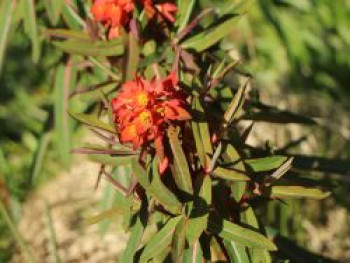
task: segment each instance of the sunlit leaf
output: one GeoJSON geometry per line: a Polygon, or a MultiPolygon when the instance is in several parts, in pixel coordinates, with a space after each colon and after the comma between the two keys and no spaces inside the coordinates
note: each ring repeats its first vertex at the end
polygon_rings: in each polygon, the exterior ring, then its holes
{"type": "Polygon", "coordinates": [[[271,192],[270,197],[273,198],[288,198],[297,199],[302,198],[319,199],[323,199],[329,196],[331,192],[325,192],[319,189],[300,186],[272,186],[271,188],[271,192]]]}
{"type": "Polygon", "coordinates": [[[239,16],[233,15],[226,19],[225,19],[216,25],[197,34],[184,41],[181,45],[184,49],[188,49],[198,51],[196,52],[201,52],[207,49],[221,40],[233,30],[232,26],[239,20],[239,16]]]}
{"type": "Polygon", "coordinates": [[[182,217],[180,221],[178,223],[175,229],[171,245],[172,249],[171,250],[171,254],[173,262],[181,262],[186,243],[186,233],[188,225],[188,222],[186,218],[182,217]]]}
{"type": "Polygon", "coordinates": [[[171,219],[166,223],[164,227],[153,236],[148,242],[143,251],[141,255],[140,262],[145,263],[150,259],[156,257],[160,254],[165,250],[166,250],[171,243],[175,229],[179,221],[181,220],[182,216],[178,216],[171,219]]]}
{"type": "Polygon", "coordinates": [[[222,167],[218,167],[213,170],[212,174],[217,177],[223,179],[233,181],[249,181],[250,179],[247,175],[240,171],[235,170],[231,169],[227,169],[222,167]]]}
{"type": "Polygon", "coordinates": [[[77,55],[90,56],[103,56],[107,57],[110,56],[121,56],[124,52],[124,47],[120,40],[106,41],[83,41],[85,42],[75,40],[73,39],[63,41],[54,41],[53,44],[60,49],[68,53],[77,55]]]}
{"type": "Polygon", "coordinates": [[[173,153],[174,159],[174,171],[173,175],[176,183],[180,189],[187,193],[192,194],[193,192],[191,177],[188,164],[184,153],[179,138],[178,139],[179,133],[173,129],[168,131],[168,135],[171,148],[173,153]]]}
{"type": "Polygon", "coordinates": [[[287,159],[287,157],[285,156],[270,156],[272,157],[259,158],[255,159],[251,159],[245,160],[245,162],[252,171],[256,172],[260,172],[269,171],[277,168],[281,166],[287,159]]]}
{"type": "Polygon", "coordinates": [[[1,76],[2,67],[6,49],[8,37],[9,34],[12,17],[13,10],[16,3],[12,0],[6,0],[1,3],[0,8],[0,18],[1,16],[0,23],[0,74],[1,76]]]}
{"type": "Polygon", "coordinates": [[[96,117],[90,114],[78,113],[76,113],[69,111],[69,115],[80,122],[91,127],[99,129],[115,134],[117,133],[115,127],[104,122],[103,122],[96,117]]]}
{"type": "Polygon", "coordinates": [[[244,245],[248,247],[265,249],[270,250],[277,250],[276,246],[266,237],[259,233],[249,229],[219,218],[215,215],[211,215],[209,218],[209,223],[208,227],[210,231],[229,241],[234,241],[240,244],[244,245]]]}

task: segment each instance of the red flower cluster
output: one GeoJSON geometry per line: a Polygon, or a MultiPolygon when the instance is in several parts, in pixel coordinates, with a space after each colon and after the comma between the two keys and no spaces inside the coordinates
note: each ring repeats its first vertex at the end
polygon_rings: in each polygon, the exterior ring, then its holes
{"type": "Polygon", "coordinates": [[[134,150],[135,149],[153,142],[157,153],[161,161],[159,169],[162,174],[168,165],[168,160],[164,153],[163,139],[166,129],[177,121],[184,121],[192,118],[185,108],[187,105],[184,94],[179,89],[177,76],[172,72],[164,79],[154,79],[150,81],[137,77],[135,81],[131,81],[123,84],[121,90],[116,98],[113,99],[112,106],[116,124],[120,134],[120,141],[123,143],[133,143],[134,150]]]}
{"type": "Polygon", "coordinates": [[[103,23],[107,27],[109,28],[108,38],[112,39],[120,36],[122,27],[126,25],[129,21],[131,17],[135,7],[135,2],[140,2],[145,8],[150,7],[155,8],[168,20],[173,23],[175,22],[174,14],[177,12],[177,8],[175,4],[171,3],[166,3],[154,4],[152,0],[95,0],[93,5],[91,9],[91,12],[95,20],[103,23]]]}

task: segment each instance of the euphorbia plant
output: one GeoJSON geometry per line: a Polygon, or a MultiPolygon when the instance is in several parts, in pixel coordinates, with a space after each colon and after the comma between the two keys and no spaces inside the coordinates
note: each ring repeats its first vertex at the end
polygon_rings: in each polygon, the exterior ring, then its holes
{"type": "Polygon", "coordinates": [[[126,198],[122,206],[125,229],[130,232],[130,238],[120,262],[163,262],[168,260],[175,262],[229,261],[234,262],[271,262],[277,247],[266,228],[256,216],[255,211],[270,201],[306,197],[320,199],[329,195],[320,190],[301,186],[278,184],[278,180],[291,168],[292,159],[278,155],[270,155],[270,151],[259,151],[245,143],[252,127],[240,128],[240,121],[246,119],[259,120],[257,112],[264,117],[264,112],[254,96],[249,93],[251,76],[238,69],[239,62],[232,57],[221,43],[225,36],[231,32],[235,22],[240,19],[239,8],[228,3],[219,10],[207,9],[199,12],[195,10],[196,1],[158,1],[96,0],[92,4],[86,23],[86,33],[66,30],[51,30],[48,34],[65,39],[54,43],[69,54],[88,57],[89,61],[108,74],[107,81],[113,88],[104,89],[104,84],[100,84],[102,99],[97,101],[97,116],[91,108],[84,113],[70,112],[73,117],[89,126],[106,144],[73,150],[78,153],[90,153],[92,159],[101,163],[101,175],[106,177],[126,198]],[[129,185],[123,185],[121,175],[113,176],[109,171],[117,167],[125,167],[129,185]],[[143,240],[143,235],[149,229],[150,233],[143,240]]]}

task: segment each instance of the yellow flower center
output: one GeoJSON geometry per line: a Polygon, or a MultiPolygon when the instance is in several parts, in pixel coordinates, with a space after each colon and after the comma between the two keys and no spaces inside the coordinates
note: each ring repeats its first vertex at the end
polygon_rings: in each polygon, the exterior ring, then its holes
{"type": "Polygon", "coordinates": [[[144,111],[140,113],[139,117],[142,123],[144,123],[146,125],[151,123],[152,122],[151,113],[147,111],[144,111]]]}
{"type": "Polygon", "coordinates": [[[149,101],[149,97],[147,93],[145,92],[140,92],[136,97],[136,101],[138,106],[141,107],[146,107],[148,105],[149,101]]]}

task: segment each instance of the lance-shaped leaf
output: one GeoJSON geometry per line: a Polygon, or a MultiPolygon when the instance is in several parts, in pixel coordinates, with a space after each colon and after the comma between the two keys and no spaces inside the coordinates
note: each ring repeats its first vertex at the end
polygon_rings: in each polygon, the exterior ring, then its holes
{"type": "Polygon", "coordinates": [[[205,151],[208,154],[213,154],[213,150],[212,146],[210,133],[209,128],[209,126],[206,118],[205,117],[205,112],[200,100],[198,99],[200,98],[194,98],[195,104],[195,110],[198,115],[197,118],[197,120],[199,124],[200,135],[202,140],[205,151]]]}
{"type": "Polygon", "coordinates": [[[269,157],[261,158],[245,160],[245,162],[250,169],[254,172],[263,172],[272,170],[277,168],[281,166],[287,159],[287,157],[285,156],[273,156],[269,157]]]}
{"type": "MultiPolygon", "coordinates": [[[[257,218],[252,207],[249,206],[249,207],[241,211],[240,214],[241,223],[246,225],[251,226],[251,228],[257,231],[259,231],[259,223],[257,218]]],[[[253,248],[248,248],[248,251],[253,262],[258,262],[262,257],[263,259],[266,250],[253,248]]]]}
{"type": "Polygon", "coordinates": [[[60,28],[61,29],[46,29],[43,31],[43,35],[57,38],[66,39],[71,39],[83,41],[91,41],[90,36],[85,32],[76,30],[72,30],[60,28]]]}
{"type": "Polygon", "coordinates": [[[248,247],[265,249],[270,250],[275,250],[277,249],[273,242],[271,241],[263,235],[259,233],[244,227],[238,225],[223,219],[214,214],[210,214],[209,220],[208,229],[213,233],[218,235],[224,239],[237,242],[248,247]]]}
{"type": "Polygon", "coordinates": [[[209,212],[209,208],[212,202],[212,182],[210,177],[203,174],[197,175],[195,187],[196,193],[192,208],[190,205],[189,221],[188,224],[187,239],[190,245],[193,245],[199,238],[203,232],[207,227],[209,212]]]}
{"type": "Polygon", "coordinates": [[[233,121],[238,115],[240,111],[241,111],[244,104],[246,91],[247,91],[248,82],[247,82],[242,86],[240,87],[232,100],[226,111],[224,115],[224,119],[225,123],[229,123],[233,121]]]}
{"type": "Polygon", "coordinates": [[[195,35],[184,41],[181,45],[184,49],[191,49],[196,51],[201,52],[207,49],[217,43],[221,40],[232,31],[233,27],[231,26],[239,20],[239,16],[235,15],[231,15],[221,21],[217,24],[195,35]]]}
{"type": "Polygon", "coordinates": [[[180,221],[178,223],[175,229],[172,241],[171,247],[171,251],[172,261],[175,262],[181,262],[181,261],[184,251],[186,243],[186,233],[188,225],[188,220],[184,217],[182,217],[180,221]]]}
{"type": "Polygon", "coordinates": [[[205,167],[206,167],[207,164],[205,163],[207,162],[206,157],[207,159],[206,154],[200,130],[200,127],[199,112],[197,112],[197,107],[198,99],[194,99],[192,103],[192,107],[194,111],[193,116],[191,123],[193,134],[195,141],[198,157],[202,166],[205,167]]]}
{"type": "Polygon", "coordinates": [[[224,240],[223,243],[225,247],[227,253],[231,261],[231,262],[244,263],[250,263],[249,257],[244,246],[236,242],[233,242],[228,240],[224,240]]]}
{"type": "Polygon", "coordinates": [[[272,186],[271,188],[270,197],[273,198],[285,198],[298,199],[302,198],[317,199],[323,199],[329,196],[331,192],[325,192],[319,189],[300,186],[272,186]]]}
{"type": "Polygon", "coordinates": [[[149,172],[149,165],[148,163],[146,168],[145,168],[141,165],[139,160],[137,159],[133,159],[132,162],[132,169],[134,173],[135,176],[140,184],[146,191],[151,192],[151,184],[148,176],[149,172]]]}
{"type": "Polygon", "coordinates": [[[45,0],[43,1],[47,12],[47,14],[51,24],[55,26],[58,23],[60,15],[62,11],[63,5],[63,0],[45,0]]]}
{"type": "Polygon", "coordinates": [[[182,263],[202,263],[203,261],[203,252],[200,244],[198,240],[197,242],[194,243],[194,244],[184,251],[184,253],[182,263]]]}
{"type": "Polygon", "coordinates": [[[138,156],[136,155],[116,156],[114,157],[112,156],[95,154],[94,155],[90,155],[88,156],[89,160],[106,165],[109,165],[114,167],[118,166],[131,164],[134,159],[138,159],[138,156]]]}
{"type": "Polygon", "coordinates": [[[55,46],[68,53],[76,55],[91,56],[102,56],[106,57],[111,56],[121,56],[124,52],[124,47],[120,40],[106,41],[84,41],[84,42],[71,39],[72,40],[60,41],[55,41],[53,42],[55,46]]]}
{"type": "MultiPolygon", "coordinates": [[[[233,145],[229,144],[227,144],[225,149],[224,156],[225,160],[226,160],[231,163],[235,163],[234,164],[231,168],[236,169],[239,171],[245,172],[245,166],[243,162],[242,163],[241,158],[238,152],[234,147],[233,145]]],[[[231,186],[232,194],[237,203],[240,201],[246,189],[247,183],[245,182],[236,182],[231,186]]]]}
{"type": "Polygon", "coordinates": [[[149,260],[156,257],[161,254],[164,250],[166,250],[171,243],[175,229],[179,221],[181,220],[182,216],[178,216],[171,219],[166,223],[164,227],[153,236],[148,242],[143,251],[141,255],[140,260],[141,263],[145,263],[149,260]]]}
{"type": "Polygon", "coordinates": [[[182,0],[178,1],[178,11],[179,15],[178,20],[178,32],[179,32],[184,29],[187,25],[188,23],[195,4],[196,0],[182,0]]]}
{"type": "Polygon", "coordinates": [[[174,179],[178,187],[183,191],[189,194],[193,194],[193,190],[192,185],[191,176],[185,154],[184,155],[183,149],[178,136],[179,136],[179,132],[173,128],[174,129],[169,129],[168,135],[171,148],[173,153],[174,161],[174,171],[173,173],[174,179]]]}
{"type": "Polygon", "coordinates": [[[217,167],[211,174],[219,178],[232,181],[249,181],[250,179],[247,175],[240,171],[235,170],[231,169],[221,168],[223,167],[217,167]]]}
{"type": "Polygon", "coordinates": [[[120,263],[133,263],[134,261],[134,256],[136,251],[140,245],[141,241],[145,228],[145,227],[139,215],[135,215],[136,219],[134,224],[132,225],[130,231],[130,237],[120,261],[120,263]]]}
{"type": "Polygon", "coordinates": [[[174,193],[171,192],[163,183],[161,179],[161,176],[158,171],[158,163],[157,159],[154,159],[152,165],[152,175],[151,184],[152,194],[155,199],[161,204],[163,205],[165,209],[174,214],[178,214],[181,213],[182,206],[180,202],[178,200],[174,193]]]}
{"type": "Polygon", "coordinates": [[[24,2],[24,7],[26,11],[24,13],[24,24],[26,33],[28,34],[31,40],[32,48],[32,59],[34,63],[37,63],[40,57],[41,48],[36,18],[35,9],[35,5],[34,0],[23,0],[24,2]]]}
{"type": "Polygon", "coordinates": [[[113,126],[103,122],[96,117],[90,114],[78,113],[74,113],[69,111],[69,114],[75,119],[82,123],[91,127],[97,128],[111,133],[116,134],[117,133],[115,128],[113,126]]]}
{"type": "Polygon", "coordinates": [[[5,56],[5,52],[7,44],[7,41],[10,29],[13,11],[15,4],[16,3],[12,0],[4,0],[0,6],[0,17],[1,15],[0,24],[0,76],[1,74],[3,61],[5,56]]]}
{"type": "Polygon", "coordinates": [[[133,79],[136,73],[140,59],[140,49],[138,41],[131,32],[130,34],[129,32],[128,43],[126,53],[128,55],[124,56],[126,57],[125,78],[126,80],[130,80],[133,79]]]}
{"type": "Polygon", "coordinates": [[[122,212],[122,208],[118,206],[119,207],[114,207],[108,210],[98,213],[98,214],[91,217],[85,219],[84,222],[85,225],[91,225],[96,224],[106,219],[109,219],[116,216],[121,214],[122,212]]]}

